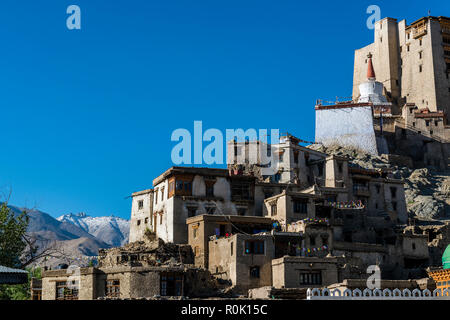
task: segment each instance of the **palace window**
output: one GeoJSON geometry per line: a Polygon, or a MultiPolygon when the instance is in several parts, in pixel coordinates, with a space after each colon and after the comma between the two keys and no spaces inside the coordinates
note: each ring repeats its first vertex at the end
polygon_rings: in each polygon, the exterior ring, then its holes
{"type": "Polygon", "coordinates": [[[307,206],[308,200],[304,199],[306,200],[294,200],[293,203],[293,209],[294,213],[307,213],[307,206]]]}
{"type": "Polygon", "coordinates": [[[107,280],[106,283],[106,288],[105,292],[107,297],[120,297],[120,280],[115,279],[113,280],[107,280]]]}
{"type": "Polygon", "coordinates": [[[175,190],[175,186],[174,181],[171,181],[169,184],[169,193],[168,195],[170,198],[173,194],[175,190]]]}
{"type": "Polygon", "coordinates": [[[278,205],[274,204],[272,205],[271,206],[271,216],[276,216],[277,214],[277,206],[278,205]]]}
{"type": "Polygon", "coordinates": [[[59,281],[57,282],[56,283],[56,300],[78,300],[78,290],[79,286],[77,281],[72,281],[71,285],[69,286],[66,281],[59,281]]]}
{"type": "Polygon", "coordinates": [[[391,187],[390,189],[392,198],[396,198],[397,188],[395,187],[391,187]]]}
{"type": "Polygon", "coordinates": [[[192,191],[192,182],[190,181],[177,180],[175,183],[176,194],[181,195],[191,195],[192,191]]]}
{"type": "Polygon", "coordinates": [[[318,166],[318,176],[323,176],[324,171],[324,167],[323,163],[320,163],[316,166],[318,166]]]}
{"type": "Polygon", "coordinates": [[[187,207],[188,215],[188,217],[192,217],[195,216],[197,208],[195,207],[187,207]]]}
{"type": "Polygon", "coordinates": [[[312,235],[308,238],[310,238],[310,246],[315,246],[316,244],[316,239],[314,235],[312,235]]]}
{"type": "Polygon", "coordinates": [[[143,206],[143,200],[139,200],[138,203],[138,208],[139,210],[143,209],[144,204],[143,206]]]}
{"type": "Polygon", "coordinates": [[[206,196],[209,197],[214,197],[214,186],[212,185],[206,185],[206,196]]]}
{"type": "Polygon", "coordinates": [[[281,179],[281,174],[280,173],[276,173],[274,176],[274,180],[275,182],[279,182],[281,179]]]}
{"type": "Polygon", "coordinates": [[[245,241],[245,254],[264,254],[264,241],[260,240],[249,240],[245,241]]]}
{"type": "Polygon", "coordinates": [[[160,278],[160,295],[163,296],[181,296],[182,294],[183,278],[181,274],[166,272],[168,273],[161,273],[160,278]]]}
{"type": "Polygon", "coordinates": [[[234,199],[235,200],[246,200],[250,199],[250,186],[247,184],[232,184],[232,196],[234,199]]]}
{"type": "Polygon", "coordinates": [[[322,284],[322,280],[321,271],[312,271],[314,272],[301,271],[299,275],[299,279],[300,285],[320,285],[322,284]]]}

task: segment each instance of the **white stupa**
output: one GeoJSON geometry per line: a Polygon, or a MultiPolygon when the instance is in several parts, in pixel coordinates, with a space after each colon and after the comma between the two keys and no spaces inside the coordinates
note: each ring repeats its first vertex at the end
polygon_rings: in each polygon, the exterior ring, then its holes
{"type": "Polygon", "coordinates": [[[357,103],[365,103],[370,102],[376,105],[388,105],[390,104],[387,100],[383,93],[384,85],[380,82],[376,81],[375,73],[373,67],[372,60],[372,56],[369,52],[368,56],[368,60],[367,81],[360,84],[359,87],[360,96],[357,103]]]}

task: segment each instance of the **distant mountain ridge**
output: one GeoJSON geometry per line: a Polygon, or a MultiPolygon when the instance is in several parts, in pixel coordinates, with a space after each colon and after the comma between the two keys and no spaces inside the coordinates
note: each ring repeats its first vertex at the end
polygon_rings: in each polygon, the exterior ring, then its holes
{"type": "MultiPolygon", "coordinates": [[[[8,207],[16,216],[26,210],[30,219],[27,232],[36,238],[39,250],[45,249],[47,246],[58,247],[69,257],[73,259],[85,258],[98,255],[98,250],[104,248],[108,248],[121,245],[128,242],[129,228],[129,221],[125,219],[112,216],[108,217],[90,217],[83,213],[79,214],[66,214],[56,219],[46,213],[39,210],[22,208],[8,204],[8,207]]],[[[62,262],[66,263],[69,261],[64,261],[60,259],[51,259],[45,264],[55,266],[62,262]]]]}
{"type": "Polygon", "coordinates": [[[52,217],[48,214],[39,210],[34,209],[32,210],[9,205],[9,207],[16,216],[26,210],[30,219],[27,232],[35,235],[43,240],[54,241],[60,241],[71,240],[84,237],[94,239],[95,237],[77,226],[66,221],[59,221],[52,217]]]}
{"type": "Polygon", "coordinates": [[[122,218],[113,216],[93,217],[89,216],[84,213],[76,213],[78,214],[68,213],[55,219],[63,223],[71,223],[93,236],[110,245],[111,246],[122,246],[128,242],[129,234],[129,221],[122,218]]]}

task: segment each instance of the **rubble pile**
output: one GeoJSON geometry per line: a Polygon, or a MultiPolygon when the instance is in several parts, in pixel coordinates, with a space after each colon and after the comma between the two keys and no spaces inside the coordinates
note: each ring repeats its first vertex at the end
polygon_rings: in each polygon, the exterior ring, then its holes
{"type": "Polygon", "coordinates": [[[404,180],[405,194],[407,208],[411,218],[430,221],[437,220],[446,220],[450,219],[450,171],[441,172],[432,167],[416,169],[400,164],[397,162],[393,163],[389,161],[391,155],[374,156],[355,149],[349,149],[338,146],[334,146],[326,147],[319,144],[307,146],[310,148],[324,153],[347,157],[351,166],[357,166],[368,169],[377,169],[390,172],[393,178],[404,180]]]}
{"type": "Polygon", "coordinates": [[[191,247],[189,245],[166,243],[160,238],[143,241],[140,241],[129,243],[123,246],[110,249],[103,249],[99,250],[99,259],[98,263],[99,267],[111,267],[119,265],[134,266],[180,266],[186,264],[193,264],[193,255],[191,247]]]}

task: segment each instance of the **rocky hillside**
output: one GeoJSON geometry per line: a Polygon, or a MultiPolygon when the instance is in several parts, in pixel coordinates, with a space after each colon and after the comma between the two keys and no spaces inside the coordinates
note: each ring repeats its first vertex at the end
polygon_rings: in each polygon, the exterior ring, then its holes
{"type": "Polygon", "coordinates": [[[85,213],[71,214],[66,214],[57,218],[58,221],[66,223],[70,223],[80,228],[86,232],[92,235],[111,246],[122,246],[128,242],[129,232],[129,221],[115,216],[93,217],[86,215],[85,213]]]}
{"type": "Polygon", "coordinates": [[[400,179],[404,180],[405,193],[408,212],[410,216],[418,219],[431,221],[436,220],[450,220],[450,171],[441,172],[432,167],[416,169],[411,169],[404,165],[398,163],[402,161],[389,161],[388,156],[375,156],[353,149],[345,149],[339,146],[331,147],[327,148],[321,145],[310,145],[309,148],[329,154],[333,154],[348,157],[352,165],[370,169],[387,169],[391,170],[394,177],[400,179]]]}

